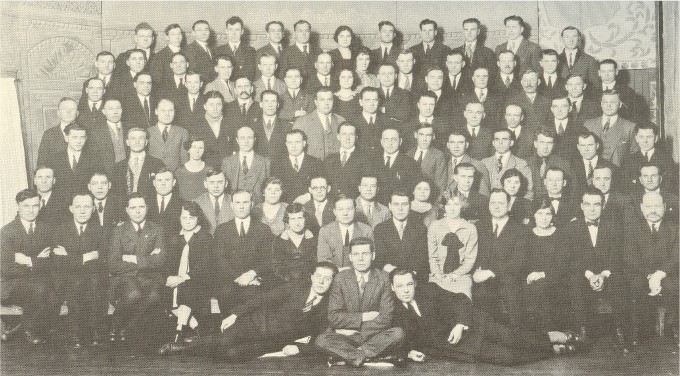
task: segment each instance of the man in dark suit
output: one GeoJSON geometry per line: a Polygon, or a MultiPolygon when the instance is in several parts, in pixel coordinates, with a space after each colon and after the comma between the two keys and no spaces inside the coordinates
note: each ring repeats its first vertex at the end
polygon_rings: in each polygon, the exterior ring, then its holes
{"type": "Polygon", "coordinates": [[[355,205],[356,209],[355,216],[356,221],[367,224],[373,228],[390,218],[391,214],[386,206],[376,202],[376,198],[378,190],[378,181],[376,176],[372,176],[369,174],[363,173],[358,187],[359,195],[355,200],[355,205]]]}
{"type": "MultiPolygon", "coordinates": [[[[91,78],[99,78],[104,84],[104,88],[108,90],[112,77],[112,73],[115,67],[115,57],[110,51],[101,51],[96,56],[94,65],[97,70],[97,76],[91,78]]],[[[83,87],[78,106],[79,111],[85,110],[87,107],[87,94],[86,90],[89,83],[87,79],[83,84],[83,87]]]]}
{"type": "Polygon", "coordinates": [[[329,328],[315,339],[315,344],[333,355],[329,361],[329,366],[342,361],[358,367],[401,344],[405,332],[400,328],[391,326],[392,316],[394,306],[392,293],[389,287],[389,279],[386,273],[372,267],[375,256],[374,244],[372,239],[360,237],[351,240],[349,257],[353,267],[339,272],[331,288],[328,309],[329,328]]]}
{"type": "Polygon", "coordinates": [[[289,68],[300,68],[303,79],[306,79],[312,75],[315,70],[314,65],[317,55],[322,51],[318,46],[310,44],[311,28],[311,24],[305,20],[298,20],[294,25],[294,37],[295,43],[285,48],[281,54],[280,59],[283,72],[287,72],[289,68]]]}
{"type": "Polygon", "coordinates": [[[512,51],[517,57],[518,69],[518,73],[521,74],[526,70],[531,69],[538,72],[540,68],[539,63],[541,56],[541,49],[539,45],[525,38],[525,23],[521,16],[512,15],[505,18],[504,21],[508,41],[497,46],[495,50],[497,56],[503,51],[512,51]]]}
{"type": "Polygon", "coordinates": [[[223,114],[223,96],[217,91],[210,91],[205,94],[203,107],[205,111],[205,116],[197,123],[195,128],[191,132],[193,136],[202,138],[205,142],[205,146],[204,159],[206,163],[214,168],[219,167],[224,157],[231,155],[234,147],[234,143],[235,127],[229,123],[227,119],[223,114]]]}
{"type": "Polygon", "coordinates": [[[581,33],[575,26],[567,26],[561,32],[561,38],[565,48],[559,56],[561,68],[560,71],[560,76],[565,78],[571,74],[575,74],[583,77],[591,88],[599,87],[600,81],[598,74],[598,63],[596,59],[584,52],[581,46],[584,41],[581,33]]]}
{"type": "Polygon", "coordinates": [[[378,76],[381,86],[379,90],[380,94],[380,104],[379,111],[387,117],[391,126],[398,126],[409,118],[411,105],[411,100],[409,92],[395,85],[397,74],[396,67],[388,64],[384,64],[379,67],[378,76]]]}
{"type": "Polygon", "coordinates": [[[599,154],[601,148],[601,144],[597,136],[589,132],[579,134],[577,147],[579,152],[578,157],[574,158],[571,164],[573,175],[572,194],[575,199],[578,199],[586,189],[587,187],[592,185],[594,169],[600,166],[610,167],[612,171],[618,170],[612,163],[602,158],[599,154]]]}
{"type": "Polygon", "coordinates": [[[378,184],[380,188],[377,201],[386,206],[390,199],[390,195],[393,190],[403,190],[408,192],[412,192],[415,182],[421,174],[420,168],[416,163],[414,159],[399,151],[402,140],[397,130],[393,128],[387,128],[382,131],[381,143],[383,150],[382,154],[374,155],[368,167],[368,171],[378,177],[378,184]]]}
{"type": "Polygon", "coordinates": [[[453,115],[459,112],[458,106],[459,106],[456,96],[450,91],[444,89],[444,74],[445,70],[437,67],[433,67],[426,73],[425,80],[425,88],[412,96],[417,108],[422,95],[431,92],[435,94],[435,103],[433,115],[438,118],[443,120],[447,125],[443,131],[438,129],[441,127],[435,127],[442,136],[448,134],[451,121],[453,115]]]}
{"type": "Polygon", "coordinates": [[[109,340],[114,341],[125,341],[128,334],[137,333],[142,327],[142,321],[148,317],[148,311],[160,302],[160,290],[163,285],[162,268],[166,251],[162,226],[147,220],[147,199],[138,192],[134,192],[128,196],[126,211],[129,219],[115,228],[109,248],[108,261],[112,293],[117,303],[109,340]]]}
{"type": "MultiPolygon", "coordinates": [[[[355,238],[365,237],[373,239],[373,228],[368,224],[356,221],[356,201],[350,197],[344,196],[339,196],[333,204],[333,209],[334,221],[323,226],[318,232],[317,253],[317,259],[320,261],[328,261],[333,263],[341,269],[346,269],[350,266],[351,262],[349,258],[351,240],[355,238]]],[[[321,191],[325,187],[319,184],[317,189],[321,191]]],[[[317,219],[320,215],[316,213],[317,219]]]]}
{"type": "Polygon", "coordinates": [[[577,147],[579,134],[587,132],[586,128],[572,119],[570,115],[571,99],[566,95],[553,98],[551,108],[552,116],[547,120],[546,127],[554,130],[554,153],[565,159],[570,160],[578,157],[579,151],[577,147]]]}
{"type": "Polygon", "coordinates": [[[331,223],[335,220],[334,207],[334,200],[329,199],[329,194],[332,188],[324,176],[313,176],[309,181],[309,186],[308,191],[310,196],[310,200],[306,202],[303,206],[305,213],[310,219],[308,225],[309,229],[315,237],[318,237],[320,229],[327,224],[331,223]]]}
{"type": "Polygon", "coordinates": [[[594,86],[591,92],[596,101],[600,101],[602,93],[608,90],[615,90],[619,93],[621,102],[620,114],[625,118],[637,124],[644,123],[649,120],[649,108],[648,101],[642,96],[620,79],[617,82],[618,70],[618,65],[616,61],[612,59],[604,59],[599,64],[599,69],[598,74],[601,81],[600,86],[594,86]]]}
{"type": "Polygon", "coordinates": [[[154,29],[146,22],[141,22],[135,27],[133,40],[134,39],[135,46],[131,49],[118,55],[116,62],[116,70],[113,72],[114,76],[124,76],[127,72],[126,62],[129,62],[130,55],[131,51],[139,50],[143,52],[144,64],[139,70],[150,68],[151,61],[156,57],[153,48],[156,34],[154,29]]]}
{"type": "Polygon", "coordinates": [[[189,69],[200,74],[203,82],[211,82],[216,75],[214,67],[213,58],[214,56],[210,46],[208,44],[211,34],[211,28],[208,22],[204,20],[198,20],[193,23],[192,28],[192,33],[194,37],[194,41],[187,46],[186,53],[189,60],[189,69]]]}
{"type": "Polygon", "coordinates": [[[600,165],[595,168],[593,174],[593,182],[592,186],[596,188],[603,194],[604,198],[602,209],[601,217],[615,221],[620,224],[624,215],[628,216],[629,197],[621,192],[618,187],[617,181],[614,180],[615,173],[617,173],[615,166],[608,164],[606,165],[600,165]]]}
{"type": "Polygon", "coordinates": [[[182,210],[182,201],[178,194],[173,192],[176,184],[176,180],[172,171],[166,167],[162,167],[154,172],[153,185],[155,189],[155,194],[150,196],[148,202],[148,219],[154,223],[161,226],[166,237],[173,236],[179,232],[180,226],[179,218],[182,210]]]}
{"type": "Polygon", "coordinates": [[[620,98],[618,92],[614,91],[608,91],[603,93],[601,102],[602,116],[589,119],[584,122],[584,126],[600,138],[602,142],[602,157],[607,160],[620,167],[625,157],[639,149],[634,137],[635,124],[619,116],[619,111],[621,104],[620,98]]]}
{"type": "Polygon", "coordinates": [[[244,24],[241,18],[237,16],[232,16],[226,22],[226,31],[228,43],[218,47],[214,50],[216,55],[226,55],[231,57],[235,63],[233,77],[236,79],[243,77],[247,77],[251,82],[255,79],[256,59],[256,50],[241,40],[244,30],[244,24]]]}
{"type": "Polygon", "coordinates": [[[304,80],[301,68],[291,67],[284,71],[284,82],[287,88],[285,92],[280,98],[281,102],[279,115],[283,121],[289,122],[292,125],[297,118],[305,115],[311,112],[316,108],[314,102],[314,95],[300,89],[304,80]]]}
{"type": "Polygon", "coordinates": [[[493,71],[489,85],[490,90],[501,96],[503,102],[512,97],[522,92],[522,86],[520,83],[520,78],[521,76],[516,73],[516,67],[517,61],[515,56],[512,51],[505,50],[499,53],[497,59],[497,68],[493,71]]]}
{"type": "Polygon", "coordinates": [[[324,87],[330,88],[332,91],[336,91],[339,87],[336,79],[331,74],[333,67],[332,57],[329,53],[321,52],[316,57],[314,64],[315,70],[306,78],[304,86],[305,91],[311,94],[316,94],[319,88],[324,87]]]}
{"type": "Polygon", "coordinates": [[[323,165],[320,160],[305,153],[306,143],[306,136],[304,132],[300,130],[289,130],[286,135],[286,141],[287,153],[286,157],[274,160],[272,171],[276,171],[283,183],[283,194],[281,200],[284,202],[290,203],[302,196],[307,194],[310,180],[312,176],[319,175],[323,170],[323,165]]]}
{"type": "MultiPolygon", "coordinates": [[[[494,152],[492,144],[493,136],[490,128],[481,125],[486,116],[485,105],[479,102],[468,102],[465,106],[464,116],[467,123],[463,126],[458,125],[457,131],[466,134],[469,145],[466,152],[474,159],[480,160],[492,155],[494,152]]],[[[484,69],[478,67],[478,71],[484,69]]]]}
{"type": "Polygon", "coordinates": [[[184,32],[179,24],[174,23],[169,25],[165,28],[165,34],[167,42],[166,46],[155,54],[153,61],[150,62],[149,67],[153,81],[159,83],[166,83],[173,76],[173,72],[171,68],[172,59],[176,53],[181,52],[186,53],[182,49],[182,45],[184,38],[184,32]]]}
{"type": "Polygon", "coordinates": [[[534,153],[533,144],[536,132],[541,129],[538,125],[534,127],[525,121],[525,111],[519,104],[507,104],[505,107],[505,120],[504,122],[508,130],[512,132],[515,136],[515,140],[510,150],[514,156],[515,155],[522,159],[526,159],[534,153]]]}
{"type": "Polygon", "coordinates": [[[39,221],[52,225],[56,225],[62,221],[62,216],[65,211],[68,203],[54,195],[54,186],[56,182],[54,170],[46,165],[42,165],[37,167],[34,173],[33,182],[35,189],[40,196],[39,201],[40,204],[38,217],[39,221]]]}
{"type": "Polygon", "coordinates": [[[397,77],[394,85],[410,93],[421,91],[424,85],[424,78],[425,72],[422,72],[422,75],[418,75],[414,70],[416,61],[414,57],[414,52],[411,50],[403,50],[399,52],[396,62],[397,72],[397,77]]]}
{"type": "Polygon", "coordinates": [[[52,252],[56,254],[63,250],[67,255],[55,258],[53,268],[53,283],[52,288],[56,297],[55,304],[52,308],[53,314],[58,315],[62,304],[64,300],[68,301],[69,312],[67,322],[70,344],[73,348],[81,348],[84,340],[89,344],[98,345],[100,341],[99,332],[104,316],[104,306],[101,301],[102,296],[101,287],[102,279],[106,264],[104,239],[102,227],[90,220],[95,209],[93,197],[86,193],[76,193],[72,198],[69,209],[72,214],[72,221],[63,222],[55,234],[54,242],[56,246],[52,252]]]}
{"type": "Polygon", "coordinates": [[[423,19],[419,25],[422,42],[410,48],[415,59],[416,65],[414,73],[418,80],[424,75],[430,67],[436,67],[443,68],[450,48],[442,43],[441,41],[436,39],[438,32],[438,26],[435,21],[428,19],[423,19]]]}
{"type": "Polygon", "coordinates": [[[224,108],[224,115],[232,129],[236,130],[245,125],[251,127],[260,121],[262,113],[262,110],[260,106],[256,104],[252,97],[253,91],[252,82],[246,77],[240,77],[235,82],[235,91],[237,96],[236,100],[226,104],[224,108]]]}
{"type": "Polygon", "coordinates": [[[147,154],[146,149],[148,142],[148,134],[145,128],[133,128],[128,131],[126,140],[126,144],[129,148],[129,154],[128,158],[115,164],[112,171],[112,175],[113,190],[116,195],[120,197],[125,197],[134,192],[138,192],[147,198],[154,194],[153,183],[153,174],[164,165],[162,161],[147,154]]]}
{"type": "Polygon", "coordinates": [[[180,51],[171,55],[169,64],[171,68],[170,74],[164,77],[162,81],[157,81],[152,77],[155,86],[154,91],[159,99],[167,98],[174,100],[187,94],[186,81],[186,75],[188,68],[188,59],[184,52],[180,51]]]}
{"type": "Polygon", "coordinates": [[[237,306],[259,291],[265,291],[273,286],[273,272],[270,253],[273,236],[268,226],[251,217],[252,197],[248,191],[236,191],[232,196],[230,205],[236,218],[217,226],[214,236],[215,240],[216,272],[215,289],[220,307],[220,312],[225,316],[237,306]]]}
{"type": "Polygon", "coordinates": [[[233,219],[234,215],[230,206],[231,196],[225,192],[228,185],[228,181],[222,171],[218,169],[212,169],[207,172],[204,181],[204,186],[207,191],[192,201],[198,203],[210,224],[210,233],[214,234],[216,227],[221,224],[229,221],[233,219]]]}
{"type": "Polygon", "coordinates": [[[453,52],[458,53],[464,58],[466,77],[479,67],[484,67],[492,71],[496,66],[496,56],[493,50],[485,46],[479,39],[481,31],[481,22],[476,18],[468,18],[462,22],[464,42],[461,46],[453,49],[453,52]]]}
{"type": "Polygon", "coordinates": [[[623,247],[623,223],[611,218],[601,217],[604,200],[604,196],[598,189],[590,187],[581,196],[581,209],[584,217],[570,223],[565,229],[565,234],[570,241],[565,250],[577,250],[573,257],[573,306],[575,313],[576,324],[580,329],[582,337],[586,338],[586,332],[593,326],[592,315],[596,309],[596,301],[601,298],[610,303],[616,330],[616,345],[625,349],[626,344],[623,330],[628,322],[625,295],[625,271],[623,267],[623,255],[621,251],[623,247]]]}
{"type": "Polygon", "coordinates": [[[632,341],[636,341],[638,332],[642,323],[649,324],[650,308],[655,306],[656,300],[661,300],[663,306],[667,307],[668,312],[674,312],[678,304],[678,241],[677,222],[665,216],[666,205],[661,194],[654,192],[644,193],[640,207],[644,216],[627,219],[624,247],[624,257],[627,277],[629,282],[634,307],[632,341]]]}
{"type": "Polygon", "coordinates": [[[380,94],[379,89],[371,87],[365,87],[359,94],[359,104],[362,109],[361,113],[347,120],[356,127],[356,138],[358,142],[357,146],[360,151],[365,154],[369,154],[380,150],[380,140],[382,130],[389,125],[388,119],[382,112],[378,111],[380,106],[380,94]]]}
{"type": "Polygon", "coordinates": [[[284,81],[275,76],[278,68],[277,57],[272,54],[265,54],[258,57],[258,73],[257,80],[253,83],[254,89],[253,97],[258,102],[260,101],[261,95],[265,90],[269,90],[274,91],[281,95],[285,93],[287,89],[286,85],[284,81]]]}
{"type": "Polygon", "coordinates": [[[356,197],[358,194],[358,186],[360,182],[362,173],[365,168],[363,164],[367,158],[365,153],[357,149],[355,143],[357,139],[357,126],[349,122],[345,122],[339,125],[338,136],[340,143],[340,148],[338,152],[329,155],[324,162],[326,175],[331,188],[331,196],[336,197],[341,194],[351,197],[356,197]]]}
{"type": "Polygon", "coordinates": [[[157,98],[152,93],[152,78],[148,71],[142,71],[133,78],[134,94],[128,95],[122,97],[123,115],[123,120],[124,124],[135,127],[147,128],[157,123],[157,119],[154,110],[157,105],[157,98]]]}
{"type": "Polygon", "coordinates": [[[65,130],[66,126],[75,121],[79,113],[77,109],[77,104],[72,98],[64,97],[59,101],[57,113],[60,120],[59,124],[44,131],[38,150],[37,166],[45,164],[50,156],[57,152],[62,151],[67,147],[65,130]]]}
{"type": "Polygon", "coordinates": [[[113,73],[111,82],[107,88],[109,96],[120,99],[124,107],[130,102],[134,101],[137,95],[137,91],[134,82],[135,77],[140,73],[145,71],[146,59],[144,51],[139,49],[134,49],[127,52],[127,60],[123,62],[124,70],[122,71],[117,70],[113,73]]]}
{"type": "MultiPolygon", "coordinates": [[[[125,215],[124,210],[124,205],[120,197],[110,194],[112,185],[108,174],[103,171],[95,171],[90,178],[88,185],[88,190],[94,198],[94,206],[95,214],[91,217],[90,222],[103,227],[102,239],[103,237],[103,244],[107,247],[115,227],[124,220],[125,215]]],[[[105,249],[104,253],[109,249],[105,249]]]]}
{"type": "MultiPolygon", "coordinates": [[[[461,108],[465,110],[468,103],[479,103],[483,104],[485,112],[483,120],[483,126],[490,129],[496,128],[502,119],[503,111],[504,98],[493,90],[488,87],[489,79],[489,73],[486,68],[480,67],[473,72],[472,79],[474,87],[467,91],[462,93],[459,101],[461,108]]],[[[465,122],[465,112],[460,112],[454,115],[453,120],[454,124],[460,124],[465,122]]]]}
{"type": "Polygon", "coordinates": [[[545,197],[547,188],[544,182],[550,168],[559,168],[563,173],[562,177],[565,187],[565,192],[569,192],[572,184],[572,175],[571,166],[568,159],[563,158],[553,152],[555,143],[556,134],[551,130],[547,128],[543,128],[536,133],[533,143],[533,147],[536,151],[526,159],[528,165],[531,171],[534,193],[535,198],[545,197]]]}
{"type": "Polygon", "coordinates": [[[572,197],[565,192],[565,187],[568,182],[565,171],[559,167],[548,167],[545,176],[542,181],[541,185],[545,187],[545,191],[540,196],[536,196],[538,199],[545,198],[549,200],[553,209],[553,225],[558,228],[561,228],[576,218],[579,213],[577,213],[572,197]]]}
{"type": "Polygon", "coordinates": [[[551,103],[549,99],[537,92],[538,84],[541,82],[537,72],[530,70],[526,70],[522,76],[521,80],[521,84],[523,91],[509,98],[506,104],[515,104],[521,106],[523,110],[525,118],[525,124],[530,128],[537,130],[547,123],[548,117],[550,110],[551,103]]]}
{"type": "Polygon", "coordinates": [[[645,163],[640,167],[638,181],[641,186],[628,195],[628,210],[627,217],[638,217],[642,215],[638,208],[645,193],[652,192],[657,192],[663,197],[666,208],[666,218],[674,221],[678,221],[678,195],[677,190],[670,189],[663,180],[663,174],[660,166],[650,163],[645,163]]]}
{"type": "Polygon", "coordinates": [[[101,122],[104,118],[104,115],[102,114],[103,100],[105,93],[105,89],[103,81],[97,77],[86,80],[85,87],[85,99],[81,109],[81,104],[79,104],[78,116],[76,121],[88,128],[93,124],[101,122]]]}
{"type": "Polygon", "coordinates": [[[649,163],[656,164],[663,173],[665,185],[672,190],[677,190],[677,169],[673,160],[666,150],[659,145],[659,128],[650,124],[637,124],[634,130],[635,140],[638,146],[638,151],[629,154],[624,160],[624,190],[631,192],[636,191],[640,185],[638,179],[640,168],[644,164],[649,163]]]}
{"type": "Polygon", "coordinates": [[[476,183],[478,174],[477,167],[470,162],[460,162],[451,170],[451,178],[452,182],[449,186],[452,191],[466,199],[468,205],[461,210],[461,217],[470,222],[475,224],[481,217],[487,217],[489,198],[486,194],[481,193],[473,188],[476,183]]]}
{"type": "Polygon", "coordinates": [[[26,189],[19,192],[16,196],[16,201],[18,208],[18,215],[13,221],[3,226],[0,231],[1,269],[1,298],[3,304],[16,304],[23,308],[21,319],[22,329],[28,342],[36,345],[44,342],[43,337],[49,329],[47,317],[49,280],[51,260],[52,235],[50,226],[37,219],[40,208],[40,197],[35,190],[26,189]]]}
{"type": "MultiPolygon", "coordinates": [[[[439,98],[435,92],[431,91],[423,91],[413,99],[417,99],[415,105],[415,112],[411,118],[402,124],[399,129],[400,133],[404,139],[401,150],[407,151],[416,146],[416,139],[410,136],[414,134],[422,127],[428,127],[433,129],[432,138],[433,145],[442,150],[446,137],[450,132],[452,128],[449,115],[445,114],[454,104],[445,102],[453,98],[439,98]],[[439,108],[439,113],[436,112],[439,108]]],[[[441,69],[437,68],[432,68],[436,73],[440,82],[442,76],[441,69]]],[[[425,80],[432,77],[430,72],[425,80]]],[[[441,96],[442,92],[440,87],[439,93],[441,96]]]]}
{"type": "Polygon", "coordinates": [[[232,362],[242,362],[280,349],[285,356],[315,353],[314,340],[327,326],[328,300],[327,293],[337,272],[335,265],[323,262],[316,264],[309,278],[284,283],[266,292],[259,292],[240,305],[234,307],[231,314],[223,320],[220,326],[222,333],[196,338],[190,343],[167,343],[158,351],[162,355],[169,355],[189,350],[193,353],[204,354],[208,351],[217,359],[232,362]],[[311,335],[309,343],[301,344],[295,341],[311,335]]]}
{"type": "Polygon", "coordinates": [[[454,178],[454,170],[457,165],[463,163],[470,163],[475,169],[473,176],[472,186],[474,190],[484,195],[488,195],[490,190],[489,174],[482,162],[472,158],[466,153],[470,145],[469,141],[470,135],[465,131],[453,130],[448,137],[447,149],[451,158],[447,162],[447,180],[446,189],[455,191],[457,184],[454,178]]]}
{"type": "Polygon", "coordinates": [[[566,95],[566,87],[565,89],[566,78],[559,75],[557,71],[559,66],[559,59],[557,51],[550,49],[546,49],[542,51],[540,64],[542,69],[540,77],[540,82],[538,86],[538,92],[547,98],[551,101],[555,98],[566,95]]]}
{"type": "Polygon", "coordinates": [[[124,130],[131,127],[124,126],[121,121],[122,115],[122,108],[120,100],[113,98],[108,98],[103,105],[102,110],[105,120],[98,124],[92,124],[89,130],[90,138],[85,147],[96,155],[96,159],[100,162],[101,167],[109,172],[116,163],[125,159],[127,155],[124,130]]]}
{"type": "MultiPolygon", "coordinates": [[[[471,79],[471,72],[474,70],[466,69],[467,65],[463,53],[456,49],[448,53],[446,60],[446,73],[444,79],[443,91],[453,97],[454,103],[460,105],[460,100],[462,93],[471,90],[473,86],[471,79]]],[[[449,111],[450,120],[457,119],[460,117],[459,112],[463,111],[459,108],[454,108],[449,111]]]]}
{"type": "Polygon", "coordinates": [[[231,186],[231,192],[242,190],[250,192],[253,197],[254,204],[262,203],[262,184],[270,175],[271,168],[269,159],[262,156],[254,152],[255,138],[255,133],[253,129],[247,126],[243,126],[236,132],[236,141],[238,145],[238,150],[230,156],[224,158],[222,162],[221,167],[231,186]]]}
{"type": "Polygon", "coordinates": [[[380,45],[378,48],[371,50],[370,60],[371,58],[371,72],[377,73],[379,67],[385,63],[393,65],[396,65],[396,61],[400,51],[399,47],[395,45],[396,28],[392,22],[388,21],[380,21],[378,24],[378,34],[380,41],[380,45]]]}
{"type": "MultiPolygon", "coordinates": [[[[419,167],[422,175],[433,181],[439,192],[443,192],[446,188],[447,178],[446,174],[447,168],[447,161],[445,155],[439,148],[435,148],[433,144],[437,137],[445,137],[444,133],[435,135],[435,130],[431,124],[425,123],[414,132],[414,137],[416,141],[416,146],[407,152],[407,156],[414,159],[419,167]]],[[[443,145],[443,143],[438,144],[443,145]]]]}
{"type": "Polygon", "coordinates": [[[490,216],[477,223],[479,251],[477,257],[475,270],[473,274],[473,293],[477,306],[499,321],[508,323],[511,328],[519,328],[523,320],[523,307],[521,303],[521,292],[522,278],[528,273],[522,273],[522,267],[526,261],[526,229],[521,222],[510,220],[508,215],[510,196],[501,189],[493,189],[489,198],[489,208],[490,216]],[[503,306],[508,314],[505,318],[503,306]]]}
{"type": "MultiPolygon", "coordinates": [[[[270,21],[265,25],[265,29],[268,43],[256,51],[257,60],[258,62],[260,57],[266,54],[272,55],[276,58],[277,62],[281,62],[281,54],[283,50],[283,46],[282,42],[284,34],[284,24],[280,21],[270,21]]],[[[279,79],[283,77],[283,73],[281,70],[277,70],[276,75],[279,79]]]]}
{"type": "Polygon", "coordinates": [[[262,92],[259,101],[259,105],[262,110],[262,120],[252,126],[255,131],[255,152],[265,157],[274,160],[286,156],[285,135],[292,128],[289,123],[283,120],[277,113],[281,103],[280,96],[277,92],[269,90],[262,92]]]}
{"type": "Polygon", "coordinates": [[[410,208],[410,195],[402,191],[394,191],[391,195],[390,202],[388,206],[392,217],[376,226],[374,232],[376,255],[375,266],[388,273],[398,268],[404,268],[415,272],[417,280],[424,283],[428,281],[430,270],[427,243],[427,229],[422,222],[414,219],[409,220],[410,208]]]}
{"type": "Polygon", "coordinates": [[[587,119],[591,119],[601,115],[601,106],[591,98],[584,94],[587,87],[583,77],[576,75],[571,75],[566,78],[565,87],[566,88],[571,107],[569,111],[570,120],[575,124],[582,125],[587,119]]]}
{"type": "Polygon", "coordinates": [[[175,123],[181,127],[192,133],[197,124],[204,118],[205,114],[204,104],[205,98],[201,93],[202,86],[201,75],[193,71],[187,71],[184,83],[187,89],[173,99],[175,106],[175,123]]]}

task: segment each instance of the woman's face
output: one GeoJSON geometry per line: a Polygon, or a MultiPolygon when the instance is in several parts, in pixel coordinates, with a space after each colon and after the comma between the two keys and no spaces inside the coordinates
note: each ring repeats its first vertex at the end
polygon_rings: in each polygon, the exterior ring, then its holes
{"type": "Polygon", "coordinates": [[[350,46],[352,41],[352,37],[350,32],[348,30],[344,30],[338,34],[338,45],[341,47],[346,48],[350,46]]]}
{"type": "Polygon", "coordinates": [[[189,150],[189,155],[190,159],[195,161],[197,160],[201,160],[203,156],[205,148],[205,145],[203,141],[194,141],[191,145],[190,149],[189,150]]]}
{"type": "Polygon", "coordinates": [[[535,222],[537,228],[545,229],[551,226],[553,215],[550,208],[544,208],[537,211],[534,215],[535,222]]]}
{"type": "Polygon", "coordinates": [[[444,208],[445,214],[447,218],[459,218],[461,214],[462,208],[462,204],[460,199],[457,195],[448,200],[444,208]]]}
{"type": "Polygon", "coordinates": [[[265,202],[271,205],[274,205],[279,203],[282,194],[282,190],[280,184],[268,184],[264,191],[264,196],[265,202]]]}
{"type": "Polygon", "coordinates": [[[353,84],[353,75],[351,71],[347,70],[344,70],[340,73],[339,78],[339,83],[341,88],[344,89],[351,89],[351,88],[353,84]]]}
{"type": "Polygon", "coordinates": [[[357,56],[356,61],[356,67],[357,71],[361,72],[365,72],[367,71],[370,64],[370,57],[367,53],[362,53],[357,56]]]}
{"type": "Polygon", "coordinates": [[[428,183],[426,182],[419,182],[414,189],[414,199],[417,201],[422,202],[426,202],[428,201],[430,197],[431,189],[428,183]]]}
{"type": "Polygon", "coordinates": [[[180,220],[181,224],[183,230],[187,231],[191,231],[195,229],[197,227],[198,223],[198,217],[196,216],[192,216],[187,210],[183,209],[180,216],[180,220]]]}
{"type": "Polygon", "coordinates": [[[511,196],[515,197],[519,191],[521,183],[520,178],[521,177],[515,176],[508,178],[504,181],[503,185],[503,189],[511,196]]]}

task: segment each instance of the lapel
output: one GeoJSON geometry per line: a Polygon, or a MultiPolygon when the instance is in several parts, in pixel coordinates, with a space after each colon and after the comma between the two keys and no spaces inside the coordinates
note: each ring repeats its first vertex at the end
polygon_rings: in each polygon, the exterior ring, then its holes
{"type": "Polygon", "coordinates": [[[516,157],[512,154],[510,154],[506,165],[504,169],[505,170],[506,170],[517,167],[516,166],[516,162],[517,164],[516,157]]]}
{"type": "MultiPolygon", "coordinates": [[[[524,55],[526,51],[528,42],[526,38],[523,38],[518,47],[516,55],[519,57],[524,55]]],[[[514,78],[513,81],[514,83],[514,78]]]]}
{"type": "MultiPolygon", "coordinates": [[[[361,307],[362,309],[370,303],[375,292],[377,285],[377,275],[372,269],[369,274],[368,280],[365,287],[364,292],[361,298],[361,307]]],[[[357,290],[358,288],[358,282],[357,284],[357,290]]]]}

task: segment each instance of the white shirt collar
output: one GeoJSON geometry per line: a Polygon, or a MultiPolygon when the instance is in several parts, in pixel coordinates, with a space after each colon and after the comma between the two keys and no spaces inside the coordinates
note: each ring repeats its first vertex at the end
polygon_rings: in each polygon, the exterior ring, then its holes
{"type": "Polygon", "coordinates": [[[237,218],[235,218],[235,223],[238,231],[240,232],[241,226],[243,223],[243,227],[247,234],[249,231],[249,227],[251,222],[251,218],[249,215],[248,217],[243,219],[237,218]]]}
{"type": "Polygon", "coordinates": [[[67,147],[67,153],[69,161],[69,163],[72,161],[74,156],[75,156],[77,162],[80,162],[80,158],[82,153],[82,151],[76,152],[67,147]]]}
{"type": "Polygon", "coordinates": [[[492,218],[492,228],[495,228],[496,225],[498,225],[498,233],[502,232],[502,231],[508,222],[509,220],[509,216],[506,215],[504,218],[500,219],[492,218]]]}
{"type": "Polygon", "coordinates": [[[36,225],[36,221],[31,222],[25,221],[26,220],[20,218],[20,220],[24,228],[26,233],[28,233],[30,225],[33,224],[33,228],[35,232],[36,225]]]}
{"type": "Polygon", "coordinates": [[[618,114],[611,116],[602,115],[602,127],[607,121],[608,118],[610,122],[610,127],[614,126],[618,119],[618,114]]]}
{"type": "Polygon", "coordinates": [[[346,152],[351,155],[355,150],[356,148],[356,146],[351,147],[353,148],[347,149],[340,147],[339,152],[342,157],[342,155],[345,151],[346,152]]]}
{"type": "Polygon", "coordinates": [[[298,42],[295,43],[300,50],[304,52],[304,46],[307,46],[307,53],[310,53],[310,46],[309,42],[303,44],[298,42]]]}

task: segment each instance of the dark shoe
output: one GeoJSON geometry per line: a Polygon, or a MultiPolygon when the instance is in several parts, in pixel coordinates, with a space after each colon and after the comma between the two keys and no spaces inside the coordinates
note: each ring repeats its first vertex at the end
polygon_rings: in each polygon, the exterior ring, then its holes
{"type": "Polygon", "coordinates": [[[581,334],[581,332],[575,332],[568,330],[564,332],[567,338],[567,339],[565,343],[571,345],[583,345],[585,342],[584,338],[581,334]]]}
{"type": "Polygon", "coordinates": [[[558,355],[572,355],[576,353],[577,349],[575,345],[563,344],[554,344],[553,347],[553,352],[558,355]]]}
{"type": "Polygon", "coordinates": [[[366,358],[365,363],[390,363],[396,366],[401,367],[406,365],[406,361],[404,357],[399,355],[385,355],[387,356],[383,356],[372,358],[367,359],[366,358]]]}
{"type": "Polygon", "coordinates": [[[327,362],[328,367],[338,366],[342,366],[346,365],[346,361],[343,358],[336,356],[333,355],[328,357],[327,362]]]}
{"type": "Polygon", "coordinates": [[[172,343],[167,343],[161,347],[158,351],[159,355],[165,356],[178,353],[183,351],[187,349],[188,347],[189,346],[182,344],[184,343],[180,343],[170,342],[172,343]]]}
{"type": "Polygon", "coordinates": [[[186,343],[191,343],[200,338],[200,334],[197,332],[195,332],[195,334],[189,336],[185,336],[183,339],[183,342],[186,343]]]}
{"type": "Polygon", "coordinates": [[[28,330],[24,332],[26,340],[30,343],[34,345],[38,345],[43,343],[46,341],[45,340],[35,335],[30,331],[29,332],[28,330]]]}

